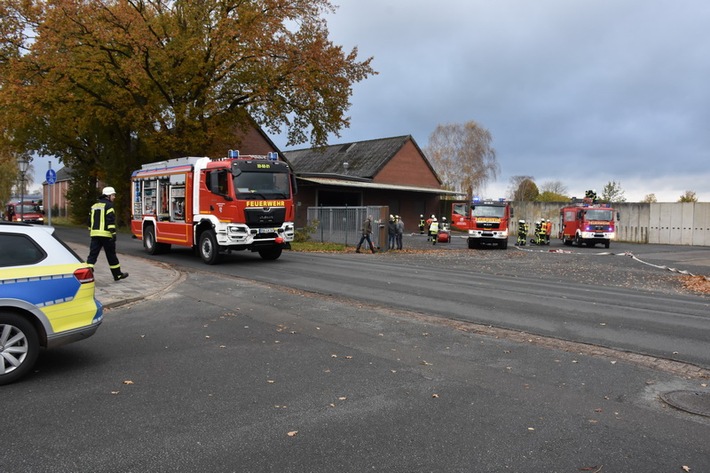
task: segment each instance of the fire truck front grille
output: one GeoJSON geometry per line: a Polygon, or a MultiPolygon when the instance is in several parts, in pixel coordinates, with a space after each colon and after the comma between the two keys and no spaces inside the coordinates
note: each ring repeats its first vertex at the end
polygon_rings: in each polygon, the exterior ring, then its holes
{"type": "Polygon", "coordinates": [[[486,229],[499,229],[500,227],[500,223],[482,223],[480,222],[476,224],[479,228],[486,229]]]}
{"type": "Polygon", "coordinates": [[[245,210],[246,224],[253,228],[270,227],[280,227],[283,223],[285,219],[285,208],[251,208],[245,210]]]}

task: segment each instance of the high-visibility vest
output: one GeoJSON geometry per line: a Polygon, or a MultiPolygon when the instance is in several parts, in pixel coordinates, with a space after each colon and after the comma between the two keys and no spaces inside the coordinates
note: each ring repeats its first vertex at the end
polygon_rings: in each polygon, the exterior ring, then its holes
{"type": "Polygon", "coordinates": [[[113,203],[107,200],[101,199],[91,207],[90,214],[90,237],[111,237],[116,233],[115,214],[113,203]]]}

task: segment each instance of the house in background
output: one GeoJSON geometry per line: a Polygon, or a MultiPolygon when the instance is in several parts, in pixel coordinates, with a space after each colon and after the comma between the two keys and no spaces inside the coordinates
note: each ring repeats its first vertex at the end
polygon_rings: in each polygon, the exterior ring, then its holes
{"type": "Polygon", "coordinates": [[[459,196],[456,192],[442,190],[440,180],[433,168],[411,135],[393,137],[328,146],[315,149],[311,148],[282,152],[296,173],[298,184],[298,193],[296,197],[296,228],[307,226],[306,213],[307,207],[350,206],[388,206],[391,214],[400,215],[405,223],[405,231],[415,231],[421,215],[428,216],[434,213],[438,215],[440,197],[444,195],[459,196]]]}
{"type": "Polygon", "coordinates": [[[71,204],[66,197],[69,188],[72,181],[71,169],[65,166],[56,171],[56,182],[50,186],[46,181],[43,184],[43,202],[46,215],[52,212],[52,216],[64,217],[68,216],[71,204]]]}

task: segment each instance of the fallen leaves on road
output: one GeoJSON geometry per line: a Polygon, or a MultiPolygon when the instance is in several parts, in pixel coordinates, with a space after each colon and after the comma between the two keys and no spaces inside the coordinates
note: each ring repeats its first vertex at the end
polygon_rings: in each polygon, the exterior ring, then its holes
{"type": "Polygon", "coordinates": [[[704,276],[700,275],[696,275],[692,276],[682,276],[682,283],[684,288],[691,291],[706,294],[710,294],[710,279],[704,276]]]}

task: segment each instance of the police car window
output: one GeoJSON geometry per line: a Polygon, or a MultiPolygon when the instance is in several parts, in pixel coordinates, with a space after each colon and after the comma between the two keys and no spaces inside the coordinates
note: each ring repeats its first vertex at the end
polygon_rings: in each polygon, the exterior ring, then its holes
{"type": "Polygon", "coordinates": [[[17,266],[35,264],[43,260],[46,256],[45,252],[32,240],[28,236],[17,234],[6,234],[0,233],[0,267],[17,266]]]}

